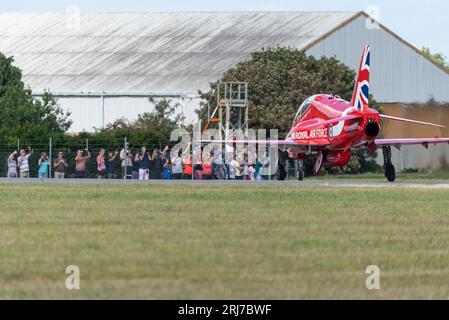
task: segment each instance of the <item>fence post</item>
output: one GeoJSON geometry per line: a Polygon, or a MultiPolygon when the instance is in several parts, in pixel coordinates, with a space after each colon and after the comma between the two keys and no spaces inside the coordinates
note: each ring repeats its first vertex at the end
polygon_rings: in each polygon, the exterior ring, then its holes
{"type": "MultiPolygon", "coordinates": [[[[125,165],[124,175],[122,172],[123,176],[124,181],[125,180],[129,179],[128,178],[127,166],[125,165]]],[[[123,149],[127,148],[126,147],[127,141],[127,137],[124,137],[124,144],[123,149]]],[[[126,165],[126,161],[125,159],[125,163],[126,165]]]]}
{"type": "Polygon", "coordinates": [[[52,176],[52,139],[50,136],[49,141],[49,177],[51,180],[52,176]]]}
{"type": "Polygon", "coordinates": [[[194,180],[195,166],[195,149],[194,134],[193,134],[191,146],[192,150],[191,149],[192,154],[191,161],[192,175],[191,180],[194,180]]]}

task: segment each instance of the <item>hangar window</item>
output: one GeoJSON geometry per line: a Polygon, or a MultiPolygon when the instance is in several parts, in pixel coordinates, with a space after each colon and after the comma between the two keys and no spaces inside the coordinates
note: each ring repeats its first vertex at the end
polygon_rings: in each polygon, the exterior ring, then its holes
{"type": "Polygon", "coordinates": [[[302,116],[310,107],[312,104],[314,100],[315,96],[311,97],[310,97],[304,101],[298,109],[294,121],[295,125],[297,122],[302,116]]]}

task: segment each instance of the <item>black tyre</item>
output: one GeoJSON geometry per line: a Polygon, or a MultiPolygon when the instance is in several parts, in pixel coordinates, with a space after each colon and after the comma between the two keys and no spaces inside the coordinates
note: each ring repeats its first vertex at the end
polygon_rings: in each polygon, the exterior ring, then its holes
{"type": "Polygon", "coordinates": [[[385,168],[385,176],[389,182],[394,182],[396,178],[396,176],[395,167],[390,163],[391,164],[387,164],[385,168]]]}

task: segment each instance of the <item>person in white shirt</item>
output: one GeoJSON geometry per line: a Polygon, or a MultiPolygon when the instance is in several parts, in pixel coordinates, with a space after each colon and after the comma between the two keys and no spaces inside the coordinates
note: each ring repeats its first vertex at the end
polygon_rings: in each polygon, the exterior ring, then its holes
{"type": "Polygon", "coordinates": [[[10,155],[9,156],[7,162],[8,168],[7,177],[10,178],[17,178],[17,164],[16,157],[18,153],[19,152],[15,151],[10,155]]]}
{"type": "Polygon", "coordinates": [[[18,162],[20,174],[20,178],[30,178],[29,161],[29,157],[31,156],[32,152],[30,147],[28,147],[26,152],[24,149],[20,150],[20,155],[18,159],[18,162]]]}
{"type": "Polygon", "coordinates": [[[230,173],[230,179],[236,179],[240,180],[241,178],[241,171],[239,162],[234,158],[230,163],[229,167],[230,173]],[[231,170],[233,173],[233,177],[231,177],[231,170]]]}
{"type": "Polygon", "coordinates": [[[252,181],[256,180],[255,179],[254,175],[255,171],[255,169],[253,165],[250,165],[248,168],[248,179],[252,181]]]}
{"type": "Polygon", "coordinates": [[[180,180],[182,177],[182,159],[180,155],[180,151],[181,152],[180,150],[177,155],[176,155],[171,159],[172,167],[171,172],[172,170],[172,178],[175,180],[180,180]]]}
{"type": "Polygon", "coordinates": [[[132,165],[133,165],[132,161],[133,157],[129,142],[127,142],[125,146],[126,147],[122,149],[120,153],[120,157],[122,170],[122,178],[125,179],[131,178],[133,169],[132,165]]]}

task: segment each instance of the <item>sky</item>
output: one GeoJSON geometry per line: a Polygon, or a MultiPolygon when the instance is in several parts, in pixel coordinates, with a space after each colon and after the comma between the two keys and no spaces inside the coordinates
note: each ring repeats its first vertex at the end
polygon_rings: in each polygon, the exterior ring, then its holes
{"type": "Polygon", "coordinates": [[[163,12],[168,11],[358,11],[363,10],[375,16],[387,27],[418,48],[425,46],[431,48],[432,52],[441,52],[449,58],[449,1],[445,0],[363,0],[233,0],[218,1],[210,0],[37,0],[0,0],[0,11],[59,12],[65,12],[66,8],[72,5],[77,6],[81,12],[126,12],[149,11],[163,12]]]}

